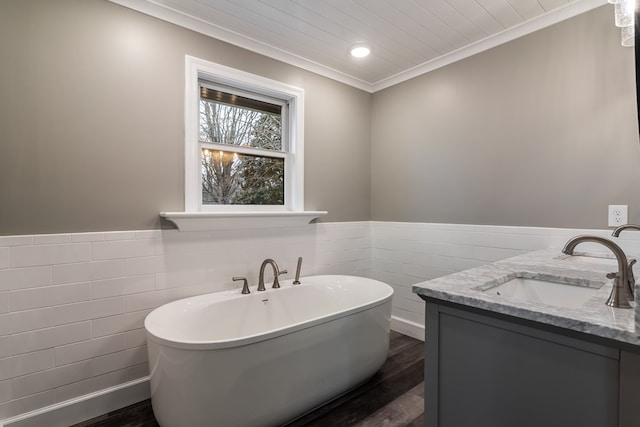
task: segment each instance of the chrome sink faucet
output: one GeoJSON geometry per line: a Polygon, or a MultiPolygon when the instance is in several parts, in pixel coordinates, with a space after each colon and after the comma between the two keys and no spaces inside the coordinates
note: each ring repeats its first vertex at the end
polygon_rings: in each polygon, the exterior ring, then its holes
{"type": "Polygon", "coordinates": [[[630,224],[625,224],[614,229],[612,233],[613,238],[614,237],[619,237],[620,233],[625,230],[633,230],[640,231],[640,225],[630,224]]]}
{"type": "Polygon", "coordinates": [[[281,274],[286,274],[287,272],[286,270],[280,271],[277,264],[274,260],[269,258],[264,260],[261,265],[259,275],[258,286],[257,291],[265,291],[264,278],[264,272],[267,265],[271,265],[274,272],[274,276],[272,288],[280,288],[278,277],[281,274]]]}
{"type": "MultiPolygon", "coordinates": [[[[635,283],[635,277],[633,271],[633,266],[636,262],[636,259],[628,259],[628,265],[627,274],[628,284],[631,294],[631,300],[634,300],[635,292],[634,293],[635,283]]],[[[612,233],[612,237],[619,237],[622,231],[627,230],[631,230],[640,231],[640,225],[630,224],[625,224],[614,229],[612,233]]]]}
{"type": "Polygon", "coordinates": [[[583,242],[591,242],[600,244],[611,250],[614,254],[618,263],[618,272],[611,273],[607,274],[606,278],[614,279],[612,291],[606,303],[607,306],[618,308],[631,308],[629,302],[631,293],[628,284],[628,260],[623,250],[615,243],[607,239],[597,236],[585,235],[581,235],[572,238],[567,242],[562,250],[562,252],[568,255],[573,255],[574,250],[577,245],[583,242]]]}

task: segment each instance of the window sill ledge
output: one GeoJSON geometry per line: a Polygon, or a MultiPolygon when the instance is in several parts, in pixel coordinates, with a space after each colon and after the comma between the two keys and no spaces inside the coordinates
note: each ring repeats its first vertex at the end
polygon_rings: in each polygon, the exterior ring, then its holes
{"type": "Polygon", "coordinates": [[[320,216],[327,214],[327,211],[284,211],[280,212],[161,212],[160,216],[174,223],[180,231],[197,231],[243,229],[271,228],[284,227],[302,226],[309,223],[320,216]]]}

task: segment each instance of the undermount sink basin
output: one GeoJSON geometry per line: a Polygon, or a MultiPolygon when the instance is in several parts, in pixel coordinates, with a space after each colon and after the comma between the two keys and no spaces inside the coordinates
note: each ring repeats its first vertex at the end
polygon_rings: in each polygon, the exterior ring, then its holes
{"type": "Polygon", "coordinates": [[[485,290],[484,292],[505,298],[535,303],[552,305],[561,307],[576,308],[581,306],[585,303],[599,290],[603,283],[599,284],[597,287],[581,286],[571,284],[524,277],[516,277],[504,283],[485,290]]]}

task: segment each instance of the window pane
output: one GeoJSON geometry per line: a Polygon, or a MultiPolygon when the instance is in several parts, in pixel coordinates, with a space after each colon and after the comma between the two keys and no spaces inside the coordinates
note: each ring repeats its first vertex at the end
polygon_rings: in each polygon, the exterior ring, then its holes
{"type": "Polygon", "coordinates": [[[202,205],[284,205],[284,159],[242,154],[232,152],[202,149],[202,205]]]}
{"type": "Polygon", "coordinates": [[[282,147],[282,118],[280,113],[276,113],[203,99],[200,99],[200,140],[204,142],[234,145],[281,151],[282,147]]]}

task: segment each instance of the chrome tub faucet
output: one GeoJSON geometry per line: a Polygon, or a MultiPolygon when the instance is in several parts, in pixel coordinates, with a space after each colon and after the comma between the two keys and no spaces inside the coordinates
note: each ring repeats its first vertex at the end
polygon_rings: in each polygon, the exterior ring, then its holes
{"type": "Polygon", "coordinates": [[[281,274],[286,274],[287,270],[280,271],[277,264],[274,260],[269,258],[264,260],[261,265],[260,269],[259,274],[258,286],[257,291],[265,291],[264,278],[264,272],[267,265],[271,265],[274,272],[274,276],[272,288],[280,288],[278,277],[281,274]]]}

